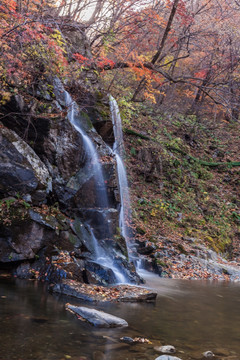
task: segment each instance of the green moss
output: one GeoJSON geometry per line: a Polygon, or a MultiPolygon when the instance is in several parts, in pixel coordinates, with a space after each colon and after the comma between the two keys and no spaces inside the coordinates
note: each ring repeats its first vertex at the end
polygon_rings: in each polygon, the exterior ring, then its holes
{"type": "Polygon", "coordinates": [[[28,219],[29,217],[27,209],[31,206],[31,205],[20,199],[10,198],[6,199],[4,199],[0,201],[0,224],[4,225],[5,226],[9,226],[14,222],[22,221],[28,219]]]}
{"type": "Polygon", "coordinates": [[[156,261],[157,265],[158,265],[162,267],[168,267],[168,264],[161,260],[162,259],[157,259],[156,261]]]}
{"type": "Polygon", "coordinates": [[[69,240],[74,246],[77,242],[78,241],[76,236],[70,233],[69,236],[69,240]]]}
{"type": "Polygon", "coordinates": [[[109,106],[108,106],[103,103],[99,101],[98,101],[95,106],[96,110],[96,117],[100,117],[101,118],[105,121],[109,121],[109,120],[111,117],[110,113],[110,109],[109,106]]]}
{"type": "Polygon", "coordinates": [[[80,115],[85,123],[86,123],[89,129],[92,129],[93,127],[93,125],[89,116],[87,113],[82,111],[80,114],[80,115]]]}

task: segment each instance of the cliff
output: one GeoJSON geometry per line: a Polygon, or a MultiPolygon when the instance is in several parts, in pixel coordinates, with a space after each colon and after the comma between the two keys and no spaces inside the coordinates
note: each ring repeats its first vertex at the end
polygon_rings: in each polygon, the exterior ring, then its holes
{"type": "MultiPolygon", "coordinates": [[[[140,282],[133,265],[128,259],[126,241],[120,234],[119,223],[120,202],[118,178],[116,168],[116,159],[111,149],[114,139],[109,107],[107,97],[102,96],[96,73],[92,71],[86,71],[75,81],[72,76],[64,78],[65,85],[54,75],[45,77],[24,89],[16,87],[9,99],[1,102],[1,121],[0,131],[1,135],[0,194],[1,199],[0,206],[0,269],[9,269],[19,277],[43,279],[56,282],[62,279],[73,279],[83,283],[106,284],[119,282],[119,277],[133,283],[140,282]],[[104,253],[106,262],[97,261],[99,251],[104,253]]],[[[84,55],[89,54],[84,34],[72,30],[65,35],[72,47],[78,44],[78,50],[84,55]]]]}

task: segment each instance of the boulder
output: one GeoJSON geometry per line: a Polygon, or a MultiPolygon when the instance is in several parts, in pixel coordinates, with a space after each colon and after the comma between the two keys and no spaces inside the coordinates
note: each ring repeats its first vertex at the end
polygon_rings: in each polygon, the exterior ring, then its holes
{"type": "Polygon", "coordinates": [[[94,235],[99,239],[113,238],[113,235],[117,234],[119,225],[119,214],[117,210],[113,208],[103,209],[94,208],[92,209],[82,209],[81,212],[80,212],[84,220],[88,221],[89,226],[93,228],[94,228],[94,235]]]}
{"type": "Polygon", "coordinates": [[[95,301],[104,302],[108,301],[127,302],[152,302],[156,300],[157,294],[145,288],[137,286],[125,285],[120,285],[110,286],[106,287],[97,285],[82,284],[77,281],[67,279],[63,279],[61,283],[51,286],[51,291],[65,295],[72,296],[81,299],[89,301],[95,301]]]}
{"type": "Polygon", "coordinates": [[[214,353],[211,351],[207,351],[202,354],[204,358],[209,359],[213,358],[214,357],[215,357],[214,353]]]}
{"type": "Polygon", "coordinates": [[[166,346],[154,347],[154,349],[158,352],[160,352],[166,354],[172,354],[176,353],[176,350],[174,346],[170,345],[164,345],[166,346]]]}
{"type": "Polygon", "coordinates": [[[91,284],[97,284],[102,285],[113,284],[117,282],[117,280],[112,269],[108,267],[95,263],[97,262],[91,261],[86,261],[85,264],[85,275],[88,283],[91,284]]]}
{"type": "Polygon", "coordinates": [[[31,199],[34,199],[34,195],[36,198],[37,203],[40,195],[40,202],[44,201],[47,195],[52,189],[52,179],[46,166],[45,165],[31,147],[24,141],[13,131],[2,126],[0,129],[0,196],[2,197],[13,196],[17,194],[31,194],[31,199]]]}
{"type": "Polygon", "coordinates": [[[17,222],[8,227],[1,226],[0,245],[0,262],[5,263],[34,259],[39,250],[45,245],[46,245],[53,236],[53,232],[45,229],[40,225],[30,220],[25,221],[17,222]]]}
{"type": "Polygon", "coordinates": [[[126,336],[123,337],[119,339],[121,340],[121,341],[125,343],[130,344],[134,343],[134,339],[130,337],[126,336]]]}
{"type": "Polygon", "coordinates": [[[72,304],[68,304],[67,303],[66,308],[77,315],[79,319],[83,319],[85,320],[92,325],[96,327],[107,328],[124,327],[128,326],[128,324],[125,320],[104,312],[102,311],[98,311],[98,310],[85,307],[81,307],[70,305],[72,304]]]}

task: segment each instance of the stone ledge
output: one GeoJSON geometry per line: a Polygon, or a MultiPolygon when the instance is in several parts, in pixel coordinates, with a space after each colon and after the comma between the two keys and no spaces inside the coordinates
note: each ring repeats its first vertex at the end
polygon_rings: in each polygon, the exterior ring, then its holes
{"type": "Polygon", "coordinates": [[[51,290],[54,292],[78,298],[86,301],[95,302],[105,302],[109,301],[124,302],[151,302],[156,300],[157,293],[155,293],[143,287],[134,286],[128,285],[118,285],[106,287],[79,283],[79,282],[67,279],[62,281],[63,282],[51,286],[51,290]]]}

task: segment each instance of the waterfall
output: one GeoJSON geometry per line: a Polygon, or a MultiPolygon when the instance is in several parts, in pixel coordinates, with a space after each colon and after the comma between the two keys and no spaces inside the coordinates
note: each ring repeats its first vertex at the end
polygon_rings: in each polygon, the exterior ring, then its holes
{"type": "Polygon", "coordinates": [[[122,123],[119,109],[116,100],[111,96],[109,97],[110,105],[110,109],[112,118],[113,128],[115,140],[113,147],[114,152],[116,157],[118,177],[121,204],[119,222],[119,226],[121,230],[121,234],[123,235],[126,241],[129,248],[129,238],[131,237],[131,233],[129,225],[131,220],[130,200],[128,184],[126,170],[122,159],[124,154],[124,148],[122,127],[122,123]]]}
{"type": "Polygon", "coordinates": [[[99,243],[94,234],[91,228],[89,228],[92,238],[92,242],[94,249],[95,253],[95,257],[94,261],[98,264],[104,266],[102,267],[110,268],[113,272],[117,282],[117,284],[121,284],[126,283],[129,281],[126,277],[115,264],[114,262],[114,258],[109,255],[105,250],[99,243]]]}
{"type": "MultiPolygon", "coordinates": [[[[95,148],[93,143],[88,135],[82,130],[81,125],[76,121],[79,110],[77,104],[73,100],[68,92],[64,90],[65,104],[68,109],[67,115],[69,120],[79,133],[81,134],[84,144],[88,159],[87,160],[91,168],[94,177],[95,185],[95,189],[98,199],[98,207],[103,208],[107,211],[109,207],[108,201],[107,190],[104,179],[101,163],[97,152],[95,148]]],[[[100,245],[99,240],[95,236],[92,228],[87,225],[87,229],[88,228],[91,235],[91,239],[93,248],[94,248],[93,261],[104,268],[111,269],[113,273],[116,280],[117,284],[129,283],[129,279],[124,273],[124,269],[120,269],[120,266],[117,266],[114,254],[109,252],[100,245]]]]}
{"type": "Polygon", "coordinates": [[[93,173],[95,184],[97,196],[98,204],[99,207],[108,208],[108,200],[107,191],[102,170],[102,168],[99,157],[95,148],[91,140],[78,124],[77,124],[75,120],[76,118],[75,114],[77,114],[79,110],[77,105],[75,101],[73,101],[70,95],[67,91],[64,91],[65,98],[65,102],[68,109],[68,113],[67,115],[69,120],[76,129],[82,136],[86,151],[88,158],[89,165],[91,165],[93,173]]]}

